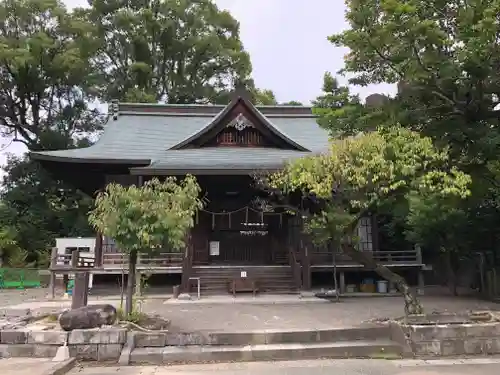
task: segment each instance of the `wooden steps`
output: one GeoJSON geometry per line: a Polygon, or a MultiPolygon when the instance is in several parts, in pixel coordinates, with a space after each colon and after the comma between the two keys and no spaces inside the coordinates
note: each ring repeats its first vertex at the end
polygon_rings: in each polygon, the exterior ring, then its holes
{"type": "MultiPolygon", "coordinates": [[[[194,266],[192,277],[199,277],[201,286],[201,294],[205,295],[228,294],[228,284],[232,279],[241,277],[241,272],[246,272],[247,277],[251,278],[257,282],[259,293],[297,293],[298,291],[293,279],[292,271],[290,266],[243,266],[239,267],[231,266],[194,266]]],[[[193,285],[191,290],[194,292],[195,288],[193,285]]]]}

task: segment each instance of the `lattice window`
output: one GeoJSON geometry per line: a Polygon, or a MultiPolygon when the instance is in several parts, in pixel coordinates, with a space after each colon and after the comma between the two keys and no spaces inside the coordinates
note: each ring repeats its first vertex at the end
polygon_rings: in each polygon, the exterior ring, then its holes
{"type": "Polygon", "coordinates": [[[231,146],[258,146],[263,144],[263,138],[261,134],[255,129],[251,128],[246,128],[240,131],[234,130],[234,128],[227,128],[217,135],[217,144],[231,146]]]}
{"type": "Polygon", "coordinates": [[[371,217],[364,217],[359,220],[358,227],[358,236],[359,238],[358,247],[360,251],[373,251],[373,243],[372,222],[371,217]]]}

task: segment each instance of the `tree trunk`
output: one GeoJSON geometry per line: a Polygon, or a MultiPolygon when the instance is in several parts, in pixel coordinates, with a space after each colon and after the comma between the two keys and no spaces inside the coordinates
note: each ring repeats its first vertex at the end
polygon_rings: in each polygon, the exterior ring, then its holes
{"type": "Polygon", "coordinates": [[[125,313],[128,317],[132,313],[133,307],[133,300],[135,285],[136,264],[137,262],[137,250],[132,250],[129,255],[129,270],[127,284],[127,293],[125,313]]]}
{"type": "Polygon", "coordinates": [[[416,297],[412,292],[405,279],[399,275],[393,272],[387,267],[377,263],[368,252],[359,251],[350,245],[344,246],[343,247],[343,252],[353,260],[363,265],[364,267],[374,271],[380,276],[386,280],[394,284],[402,295],[403,295],[405,304],[405,315],[419,314],[423,314],[423,307],[416,297]]]}

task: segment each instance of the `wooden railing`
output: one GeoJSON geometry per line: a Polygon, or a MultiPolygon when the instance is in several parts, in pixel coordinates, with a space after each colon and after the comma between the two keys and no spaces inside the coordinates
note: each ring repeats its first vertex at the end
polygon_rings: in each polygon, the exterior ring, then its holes
{"type": "Polygon", "coordinates": [[[71,254],[57,254],[57,248],[54,248],[52,253],[51,260],[50,268],[53,270],[60,269],[82,269],[93,268],[95,265],[95,257],[87,255],[81,255],[79,251],[75,251],[71,254]]]}
{"type": "MultiPolygon", "coordinates": [[[[419,248],[413,250],[395,251],[382,251],[366,252],[369,254],[378,262],[385,265],[392,265],[413,264],[418,265],[422,264],[422,258],[420,250],[419,248]]],[[[332,252],[324,251],[319,251],[312,251],[310,255],[311,265],[316,266],[324,266],[333,265],[333,256],[332,252]]],[[[356,265],[357,263],[352,260],[348,255],[338,252],[336,254],[335,261],[337,265],[356,265]]]]}
{"type": "MultiPolygon", "coordinates": [[[[139,267],[178,267],[182,266],[183,258],[183,253],[160,252],[153,254],[144,254],[140,253],[138,256],[137,265],[139,267]]],[[[128,254],[124,253],[103,253],[103,267],[128,267],[128,254]]]]}

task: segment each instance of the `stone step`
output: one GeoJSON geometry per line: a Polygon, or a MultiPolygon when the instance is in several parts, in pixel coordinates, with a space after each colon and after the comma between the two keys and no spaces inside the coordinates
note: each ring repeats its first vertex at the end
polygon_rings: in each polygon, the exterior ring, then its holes
{"type": "Polygon", "coordinates": [[[159,347],[137,348],[132,351],[130,357],[130,364],[145,364],[158,365],[176,363],[227,362],[240,361],[263,361],[329,358],[392,358],[401,357],[402,353],[401,347],[392,341],[386,340],[364,341],[352,341],[317,343],[306,343],[272,344],[237,346],[179,346],[159,347]]]}
{"type": "Polygon", "coordinates": [[[136,332],[134,338],[134,347],[150,347],[205,345],[224,346],[234,345],[239,346],[273,344],[279,344],[300,343],[304,344],[313,343],[336,342],[365,340],[370,341],[382,339],[389,339],[391,332],[389,327],[383,326],[367,326],[365,327],[359,327],[337,328],[314,330],[276,330],[228,332],[224,331],[214,332],[168,332],[160,333],[136,332]]]}

